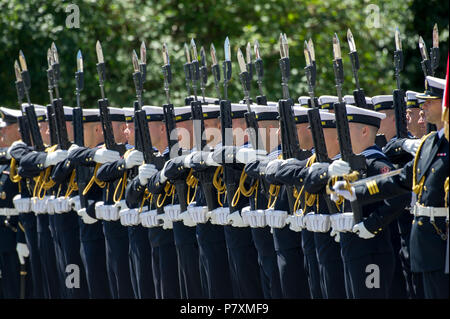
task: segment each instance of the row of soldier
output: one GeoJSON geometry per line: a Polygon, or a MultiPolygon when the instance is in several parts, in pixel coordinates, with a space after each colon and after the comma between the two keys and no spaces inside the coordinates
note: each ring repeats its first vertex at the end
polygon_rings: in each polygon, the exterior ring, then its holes
{"type": "MultiPolygon", "coordinates": [[[[448,141],[443,137],[442,102],[444,80],[427,76],[425,94],[408,91],[404,99],[413,135],[399,138],[396,94],[363,98],[364,108],[360,106],[362,89],[352,96],[314,96],[315,66],[311,57],[311,44],[306,44],[309,97],[301,97],[295,106],[288,92],[289,67],[287,39],[282,35],[280,45],[282,53],[283,100],[268,103],[261,92],[253,105],[249,96],[248,64],[238,55],[245,98],[240,104],[227,101],[226,83],[231,75],[230,53],[225,45],[224,99],[205,98],[202,78],[202,98],[197,97],[196,91],[202,68],[188,58],[187,74],[195,95],[186,99],[187,106],[174,108],[169,99],[170,63],[166,54],[164,72],[168,102],[164,107],[142,106],[143,63],[133,55],[134,77],[138,99],[134,108],[108,108],[103,89],[103,53],[97,49],[102,95],[98,109],[82,109],[82,140],[80,136],[77,108],[63,107],[59,97],[47,108],[27,103],[21,105],[24,112],[2,108],[2,200],[2,214],[7,222],[10,242],[27,242],[16,246],[20,257],[28,255],[34,297],[57,298],[419,298],[442,298],[448,295],[448,274],[444,274],[447,212],[444,182],[448,183],[448,141]],[[423,131],[417,130],[420,111],[428,123],[436,125],[437,130],[421,139],[423,131]],[[78,285],[71,284],[68,275],[74,264],[80,268],[78,285]],[[24,126],[18,127],[24,117],[28,122],[33,142],[25,143],[24,126]],[[49,148],[38,150],[32,126],[40,128],[39,136],[49,148]],[[63,129],[71,146],[62,147],[63,129]],[[364,169],[354,168],[357,160],[364,162],[364,169]],[[402,169],[388,174],[395,166],[402,169]],[[59,110],[65,117],[55,116],[59,110]]],[[[19,275],[12,271],[16,262],[2,262],[2,281],[5,285],[5,295],[14,297],[18,291],[19,275]]],[[[5,256],[15,257],[10,248],[5,256]]]]}

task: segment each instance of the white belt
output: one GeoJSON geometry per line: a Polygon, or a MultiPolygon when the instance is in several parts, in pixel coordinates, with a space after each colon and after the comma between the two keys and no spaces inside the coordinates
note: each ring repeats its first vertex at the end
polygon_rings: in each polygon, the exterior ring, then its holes
{"type": "Polygon", "coordinates": [[[416,204],[413,209],[412,212],[415,216],[423,216],[430,217],[430,221],[434,221],[434,217],[446,217],[448,221],[449,215],[449,209],[444,207],[432,207],[422,206],[417,203],[416,204]]]}
{"type": "Polygon", "coordinates": [[[11,216],[18,215],[18,211],[16,209],[12,208],[0,208],[0,216],[11,216]]]}

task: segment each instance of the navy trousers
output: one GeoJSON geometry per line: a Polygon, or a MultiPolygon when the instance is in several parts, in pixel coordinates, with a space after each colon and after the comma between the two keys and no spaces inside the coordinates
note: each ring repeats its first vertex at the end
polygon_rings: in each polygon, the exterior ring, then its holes
{"type": "Polygon", "coordinates": [[[252,240],[251,229],[246,227],[242,228],[238,228],[230,226],[224,226],[224,231],[227,248],[234,294],[236,298],[259,299],[263,298],[263,294],[259,272],[258,259],[257,252],[252,240]]]}
{"type": "Polygon", "coordinates": [[[204,268],[204,272],[206,284],[207,293],[206,297],[210,299],[227,298],[233,298],[233,292],[229,265],[224,235],[223,226],[213,225],[209,223],[197,224],[197,237],[199,248],[200,259],[204,268]]]}
{"type": "Polygon", "coordinates": [[[360,258],[348,261],[344,261],[344,266],[347,295],[349,299],[385,299],[389,297],[389,291],[394,273],[395,260],[393,254],[389,253],[384,253],[382,254],[369,254],[360,258]],[[366,272],[366,267],[372,264],[378,266],[379,272],[378,274],[366,272]],[[378,282],[379,286],[373,286],[373,282],[378,282]],[[374,274],[373,281],[368,277],[374,274]]]}
{"type": "Polygon", "coordinates": [[[148,230],[139,224],[138,226],[128,226],[130,263],[130,271],[134,293],[136,299],[155,299],[155,289],[152,275],[151,248],[148,239],[148,230]]]}
{"type": "Polygon", "coordinates": [[[182,221],[173,222],[173,231],[177,256],[181,299],[203,298],[204,296],[202,289],[200,271],[200,267],[199,250],[196,237],[196,228],[185,226],[182,221]]]}
{"type": "Polygon", "coordinates": [[[180,291],[178,269],[177,258],[174,241],[173,231],[169,229],[165,230],[159,227],[148,228],[148,238],[151,246],[153,281],[155,288],[155,297],[158,299],[176,299],[180,298],[180,291]]]}
{"type": "Polygon", "coordinates": [[[301,234],[297,232],[292,231],[287,227],[279,229],[273,229],[274,244],[277,255],[277,258],[280,275],[283,298],[296,299],[309,299],[310,297],[308,278],[304,266],[304,257],[301,245],[301,234]]]}
{"type": "Polygon", "coordinates": [[[422,273],[425,298],[428,299],[448,299],[449,295],[449,275],[445,274],[443,270],[438,270],[440,271],[426,272],[422,273]]]}
{"type": "Polygon", "coordinates": [[[132,287],[129,268],[129,250],[128,233],[126,228],[120,224],[120,221],[103,221],[103,229],[105,237],[106,247],[106,256],[108,277],[111,294],[113,299],[129,299],[134,298],[133,288],[132,287]]]}
{"type": "Polygon", "coordinates": [[[19,220],[24,229],[25,236],[26,242],[30,252],[29,258],[31,271],[32,282],[33,292],[32,294],[33,298],[45,298],[42,277],[42,268],[39,253],[37,236],[36,221],[36,216],[32,213],[23,213],[19,215],[19,220]]]}
{"type": "Polygon", "coordinates": [[[273,237],[270,231],[270,227],[267,227],[261,228],[252,228],[251,230],[253,241],[257,250],[260,276],[264,297],[266,299],[277,299],[282,298],[282,294],[280,280],[280,275],[277,260],[277,255],[275,251],[273,237]]]}
{"type": "Polygon", "coordinates": [[[17,253],[14,249],[12,251],[0,253],[0,270],[2,274],[1,283],[2,296],[6,299],[19,299],[20,284],[20,280],[19,261],[17,253]]]}
{"type": "Polygon", "coordinates": [[[314,237],[314,233],[304,229],[301,233],[302,240],[301,240],[304,258],[304,268],[308,279],[310,295],[312,299],[321,299],[322,295],[320,281],[320,276],[318,262],[316,253],[314,237]]]}

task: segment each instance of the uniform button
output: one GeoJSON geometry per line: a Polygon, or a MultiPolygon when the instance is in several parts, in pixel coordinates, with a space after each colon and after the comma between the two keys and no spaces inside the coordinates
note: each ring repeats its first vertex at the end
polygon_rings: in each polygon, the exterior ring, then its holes
{"type": "Polygon", "coordinates": [[[303,180],[304,179],[300,178],[300,182],[303,182],[303,180]]]}
{"type": "Polygon", "coordinates": [[[423,223],[420,219],[418,222],[419,227],[420,226],[424,225],[423,224],[423,223]]]}
{"type": "Polygon", "coordinates": [[[424,190],[427,191],[427,187],[425,186],[424,185],[424,190]]]}
{"type": "Polygon", "coordinates": [[[435,168],[432,168],[432,172],[435,173],[435,168]]]}
{"type": "Polygon", "coordinates": [[[418,167],[417,172],[420,173],[420,169],[418,167]]]}
{"type": "Polygon", "coordinates": [[[382,228],[379,228],[378,231],[382,231],[382,228]]]}

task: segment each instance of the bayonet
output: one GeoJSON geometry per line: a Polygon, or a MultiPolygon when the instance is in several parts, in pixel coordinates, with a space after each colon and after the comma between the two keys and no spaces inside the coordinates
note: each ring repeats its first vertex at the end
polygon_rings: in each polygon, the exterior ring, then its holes
{"type": "Polygon", "coordinates": [[[354,97],[356,106],[363,108],[367,108],[367,106],[364,92],[359,83],[358,71],[360,67],[358,54],[356,48],[354,38],[350,29],[348,29],[347,34],[347,39],[350,51],[349,55],[351,60],[353,76],[355,80],[355,84],[356,88],[353,92],[354,97]]]}
{"type": "Polygon", "coordinates": [[[279,37],[280,45],[279,43],[280,49],[280,54],[281,58],[279,61],[281,71],[282,79],[283,99],[290,99],[289,91],[288,87],[288,83],[290,75],[290,63],[288,49],[288,43],[287,39],[286,34],[280,34],[280,39],[279,37]]]}
{"type": "Polygon", "coordinates": [[[397,88],[398,89],[400,89],[400,72],[402,71],[403,67],[403,56],[402,45],[400,36],[400,32],[398,28],[396,28],[395,33],[395,45],[396,49],[394,52],[394,65],[397,88]]]}
{"type": "Polygon", "coordinates": [[[333,67],[335,76],[335,80],[338,98],[339,99],[339,103],[343,103],[342,91],[343,79],[344,81],[343,67],[342,58],[339,39],[336,33],[335,32],[333,39],[333,57],[334,55],[333,63],[333,67]]]}
{"type": "MultiPolygon", "coordinates": [[[[140,60],[139,66],[141,75],[142,85],[142,87],[146,80],[146,60],[147,62],[146,55],[146,46],[144,41],[141,42],[140,51],[140,57],[139,62],[140,60]]],[[[143,86],[142,89],[143,91],[143,86]]]]}
{"type": "Polygon", "coordinates": [[[219,90],[220,76],[220,67],[219,67],[215,49],[214,44],[211,44],[210,49],[210,51],[212,62],[211,70],[214,78],[214,82],[217,96],[219,99],[220,100],[221,99],[220,88],[219,90]]]}
{"type": "Polygon", "coordinates": [[[203,98],[203,102],[206,103],[205,95],[205,91],[207,83],[207,67],[206,56],[205,51],[203,45],[200,50],[200,59],[201,57],[200,64],[200,69],[201,89],[203,98]]]}
{"type": "Polygon", "coordinates": [[[184,44],[184,52],[185,54],[186,62],[184,65],[185,78],[188,96],[188,98],[191,94],[191,87],[190,87],[192,79],[192,68],[189,50],[188,46],[185,42],[184,44]]]}
{"type": "Polygon", "coordinates": [[[104,86],[106,67],[105,69],[105,64],[101,45],[99,41],[97,41],[96,44],[96,49],[97,59],[98,63],[96,64],[99,77],[99,85],[101,92],[101,96],[104,101],[105,97],[104,86]]]}
{"type": "Polygon", "coordinates": [[[227,36],[224,43],[224,51],[225,59],[223,63],[223,67],[224,85],[224,99],[228,101],[228,82],[230,81],[231,77],[232,70],[231,57],[231,52],[229,39],[227,36]]]}
{"type": "Polygon", "coordinates": [[[82,54],[80,50],[78,50],[77,55],[77,70],[75,74],[76,84],[76,93],[77,107],[81,107],[80,104],[80,92],[83,90],[84,86],[84,78],[83,63],[83,59],[82,54]]]}
{"type": "Polygon", "coordinates": [[[257,75],[257,81],[259,93],[259,96],[256,97],[257,104],[263,105],[267,105],[267,99],[264,95],[262,89],[262,80],[264,72],[263,65],[263,61],[260,54],[259,46],[259,42],[256,40],[254,44],[254,50],[256,59],[254,63],[257,75]]]}
{"type": "Polygon", "coordinates": [[[244,57],[241,50],[240,51],[240,47],[237,52],[237,58],[240,70],[241,71],[239,75],[242,85],[244,93],[244,98],[247,104],[248,111],[249,113],[251,112],[250,101],[250,77],[244,57]]]}
{"type": "Polygon", "coordinates": [[[164,81],[164,89],[166,93],[167,104],[170,105],[170,85],[172,81],[172,76],[170,62],[168,51],[167,43],[163,43],[162,50],[164,64],[162,68],[163,69],[164,81]]]}
{"type": "Polygon", "coordinates": [[[314,108],[316,107],[314,93],[316,78],[316,69],[313,64],[314,59],[313,61],[314,54],[312,49],[311,51],[312,40],[310,39],[309,43],[305,41],[304,44],[304,52],[306,63],[305,70],[308,86],[308,92],[310,96],[310,99],[311,107],[314,108]]]}
{"type": "Polygon", "coordinates": [[[50,103],[52,103],[53,99],[53,86],[54,80],[52,67],[53,63],[53,55],[50,48],[47,51],[47,57],[48,67],[47,72],[48,86],[48,90],[50,99],[50,103]]]}
{"type": "Polygon", "coordinates": [[[192,64],[192,86],[194,93],[194,98],[196,102],[198,100],[197,96],[197,92],[198,82],[200,79],[198,56],[196,46],[194,39],[191,39],[190,46],[191,47],[192,59],[191,66],[192,64]]]}
{"type": "Polygon", "coordinates": [[[29,91],[31,87],[31,82],[30,77],[27,66],[26,59],[21,49],[19,52],[19,61],[21,69],[20,74],[21,72],[21,76],[24,86],[24,90],[27,100],[28,104],[32,104],[31,103],[29,95],[29,91]]]}
{"type": "Polygon", "coordinates": [[[431,66],[433,74],[432,73],[433,77],[437,69],[439,65],[439,57],[440,59],[439,50],[439,33],[438,28],[436,23],[433,28],[432,42],[433,44],[432,48],[430,50],[431,66]]]}
{"type": "Polygon", "coordinates": [[[310,54],[311,63],[314,69],[314,74],[318,73],[317,72],[316,69],[316,65],[315,52],[314,45],[312,39],[310,38],[308,42],[308,46],[310,54]]]}
{"type": "Polygon", "coordinates": [[[248,41],[246,48],[246,60],[247,70],[249,74],[250,80],[250,84],[253,78],[254,68],[252,60],[252,48],[250,43],[248,41]]]}
{"type": "Polygon", "coordinates": [[[52,58],[52,63],[51,67],[53,75],[53,86],[55,91],[56,97],[58,100],[60,98],[58,84],[60,77],[60,67],[58,51],[54,42],[52,42],[51,47],[51,51],[53,59],[52,58]]]}
{"type": "Polygon", "coordinates": [[[419,40],[419,48],[421,55],[422,59],[421,64],[423,72],[425,77],[433,74],[433,72],[431,62],[428,56],[427,48],[425,43],[422,37],[420,35],[419,40]]]}
{"type": "Polygon", "coordinates": [[[135,86],[136,93],[139,109],[143,108],[142,107],[142,85],[143,87],[142,75],[139,60],[137,54],[135,50],[133,50],[132,55],[132,62],[134,71],[133,74],[133,79],[135,86]]]}

